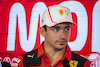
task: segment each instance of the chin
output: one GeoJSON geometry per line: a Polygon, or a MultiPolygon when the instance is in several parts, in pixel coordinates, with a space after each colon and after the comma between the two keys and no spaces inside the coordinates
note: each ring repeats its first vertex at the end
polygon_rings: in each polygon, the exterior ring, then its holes
{"type": "Polygon", "coordinates": [[[58,46],[60,47],[57,47],[55,48],[61,50],[67,47],[64,45],[65,46],[62,45],[58,46]]]}

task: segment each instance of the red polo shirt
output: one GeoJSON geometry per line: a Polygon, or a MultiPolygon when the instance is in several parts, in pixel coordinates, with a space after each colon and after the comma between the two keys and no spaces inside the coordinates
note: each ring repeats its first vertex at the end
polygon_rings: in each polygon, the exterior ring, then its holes
{"type": "MultiPolygon", "coordinates": [[[[42,60],[42,65],[41,63],[40,67],[49,67],[50,65],[50,61],[48,57],[46,55],[43,49],[43,45],[41,45],[38,50],[38,56],[37,54],[38,59],[40,56],[42,60]]],[[[66,56],[66,58],[69,62],[71,58],[71,51],[68,45],[67,46],[66,50],[62,58],[51,67],[63,67],[62,63],[66,56]]]]}
{"type": "MultiPolygon", "coordinates": [[[[32,67],[51,67],[50,65],[50,61],[48,57],[46,55],[43,48],[43,44],[41,45],[40,45],[39,49],[38,47],[37,58],[41,58],[41,65],[37,66],[29,66],[32,67]]],[[[71,59],[71,51],[68,45],[67,46],[66,50],[62,58],[53,65],[52,67],[65,67],[63,65],[63,60],[66,58],[70,63],[71,59]]],[[[24,61],[22,56],[17,56],[19,57],[16,57],[13,61],[12,67],[23,67],[24,65],[23,66],[23,61],[24,61]]],[[[84,63],[84,67],[90,67],[90,62],[88,60],[84,63]]],[[[32,59],[33,59],[33,58],[32,57],[32,59]]]]}

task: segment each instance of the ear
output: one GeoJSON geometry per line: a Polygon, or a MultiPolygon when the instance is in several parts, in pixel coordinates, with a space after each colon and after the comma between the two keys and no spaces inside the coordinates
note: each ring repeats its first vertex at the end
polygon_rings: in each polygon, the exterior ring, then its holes
{"type": "Polygon", "coordinates": [[[40,34],[44,37],[45,37],[45,29],[42,27],[40,27],[39,30],[40,34]]]}

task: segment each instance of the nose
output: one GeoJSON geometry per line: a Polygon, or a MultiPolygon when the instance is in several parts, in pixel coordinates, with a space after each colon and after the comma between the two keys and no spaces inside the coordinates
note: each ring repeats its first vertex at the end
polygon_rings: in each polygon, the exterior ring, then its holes
{"type": "Polygon", "coordinates": [[[60,32],[60,38],[65,38],[65,34],[63,30],[60,32]]]}

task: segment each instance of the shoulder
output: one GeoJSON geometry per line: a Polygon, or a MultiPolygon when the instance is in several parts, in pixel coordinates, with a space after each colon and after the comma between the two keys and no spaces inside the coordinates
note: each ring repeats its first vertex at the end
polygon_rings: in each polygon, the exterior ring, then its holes
{"type": "Polygon", "coordinates": [[[37,55],[38,49],[36,49],[34,50],[29,52],[20,56],[24,57],[23,58],[27,57],[31,57],[32,59],[32,56],[37,55]]]}
{"type": "Polygon", "coordinates": [[[33,66],[37,66],[41,64],[41,58],[37,58],[37,55],[38,49],[36,49],[34,50],[23,55],[22,54],[23,62],[23,66],[27,66],[27,67],[31,65],[33,66]]]}
{"type": "Polygon", "coordinates": [[[25,63],[30,62],[33,58],[37,58],[37,55],[38,49],[36,49],[34,50],[29,52],[25,54],[21,55],[23,59],[24,64],[25,63]]]}
{"type": "Polygon", "coordinates": [[[74,60],[78,62],[78,65],[82,67],[82,66],[85,67],[90,67],[91,62],[86,58],[77,54],[73,52],[71,52],[71,60],[74,60]]]}
{"type": "Polygon", "coordinates": [[[36,58],[38,49],[31,51],[22,55],[20,55],[14,58],[12,63],[12,67],[23,67],[27,65],[31,62],[33,58],[36,58]]]}
{"type": "Polygon", "coordinates": [[[26,64],[29,62],[29,63],[37,58],[37,55],[38,49],[36,49],[32,51],[25,54],[21,55],[23,59],[23,63],[26,64]]]}
{"type": "Polygon", "coordinates": [[[75,53],[76,52],[71,52],[71,59],[81,61],[86,62],[88,59],[75,53]]]}

